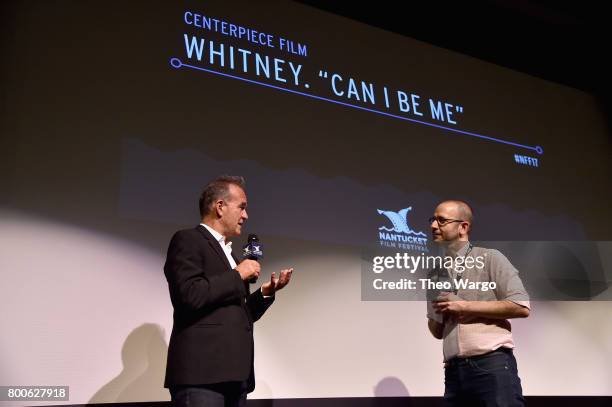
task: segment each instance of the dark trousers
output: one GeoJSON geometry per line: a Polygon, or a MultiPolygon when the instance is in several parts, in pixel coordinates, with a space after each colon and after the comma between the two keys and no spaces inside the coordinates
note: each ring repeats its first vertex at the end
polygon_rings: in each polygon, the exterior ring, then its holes
{"type": "Polygon", "coordinates": [[[172,403],[174,407],[246,407],[247,385],[245,382],[231,382],[197,386],[183,386],[171,389],[171,393],[172,403]]]}
{"type": "Polygon", "coordinates": [[[480,356],[465,358],[455,358],[446,363],[445,372],[445,384],[444,405],[448,407],[453,406],[462,406],[477,407],[481,406],[492,407],[517,407],[525,405],[520,380],[518,376],[517,364],[511,349],[501,348],[493,352],[480,356]]]}

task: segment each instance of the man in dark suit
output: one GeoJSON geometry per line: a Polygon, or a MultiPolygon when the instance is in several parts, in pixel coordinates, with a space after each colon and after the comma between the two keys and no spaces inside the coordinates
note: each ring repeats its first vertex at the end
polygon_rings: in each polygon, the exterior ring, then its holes
{"type": "Polygon", "coordinates": [[[248,259],[238,263],[232,252],[230,238],[240,235],[242,226],[248,217],[246,210],[247,202],[243,177],[221,176],[204,187],[199,203],[202,223],[195,228],[176,232],[169,245],[164,271],[169,287],[170,295],[174,310],[174,323],[169,345],[165,384],[170,390],[174,405],[182,407],[221,407],[246,405],[246,396],[255,386],[253,364],[254,356],[253,323],[261,317],[274,300],[275,293],[289,283],[293,269],[282,270],[277,278],[273,271],[270,279],[254,292],[249,292],[249,280],[256,279],[260,273],[260,264],[256,261],[248,259]]]}

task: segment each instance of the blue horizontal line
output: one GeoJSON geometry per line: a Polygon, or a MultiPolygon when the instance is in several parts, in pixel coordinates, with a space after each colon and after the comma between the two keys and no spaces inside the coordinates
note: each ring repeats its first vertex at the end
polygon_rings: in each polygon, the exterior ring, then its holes
{"type": "Polygon", "coordinates": [[[543,154],[543,149],[539,146],[531,146],[480,134],[461,130],[418,120],[405,117],[381,111],[331,99],[307,93],[289,89],[257,81],[217,71],[183,63],[179,58],[171,58],[170,61],[171,66],[177,69],[183,67],[189,68],[235,79],[295,94],[333,103],[390,117],[441,129],[474,137],[517,147],[535,151],[539,154],[543,154]]]}

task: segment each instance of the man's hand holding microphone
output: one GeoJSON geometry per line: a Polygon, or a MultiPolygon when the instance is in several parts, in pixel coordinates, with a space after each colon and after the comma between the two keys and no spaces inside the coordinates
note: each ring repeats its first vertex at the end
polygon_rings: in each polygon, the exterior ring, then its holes
{"type": "MultiPolygon", "coordinates": [[[[243,281],[247,281],[254,284],[257,280],[261,271],[261,267],[258,260],[263,257],[263,247],[256,234],[249,234],[247,243],[243,249],[243,255],[244,259],[236,268],[240,275],[243,281]]],[[[285,287],[290,280],[294,268],[282,269],[278,278],[275,272],[272,272],[270,280],[260,286],[263,296],[273,296],[275,292],[285,287]]]]}
{"type": "Polygon", "coordinates": [[[258,261],[249,259],[244,259],[241,263],[237,265],[235,269],[240,275],[243,281],[256,281],[261,271],[261,267],[258,261]]]}

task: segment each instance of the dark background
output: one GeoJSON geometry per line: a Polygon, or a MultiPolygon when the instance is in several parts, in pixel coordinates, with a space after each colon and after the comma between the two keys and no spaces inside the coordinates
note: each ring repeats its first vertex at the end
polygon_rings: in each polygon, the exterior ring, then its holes
{"type": "Polygon", "coordinates": [[[297,0],[301,3],[451,50],[551,81],[573,87],[590,93],[599,98],[610,118],[610,83],[609,76],[612,66],[608,57],[610,29],[605,2],[590,0],[583,1],[523,0],[499,0],[459,2],[450,1],[422,2],[411,1],[403,2],[384,0],[363,3],[348,1],[297,0]]]}

